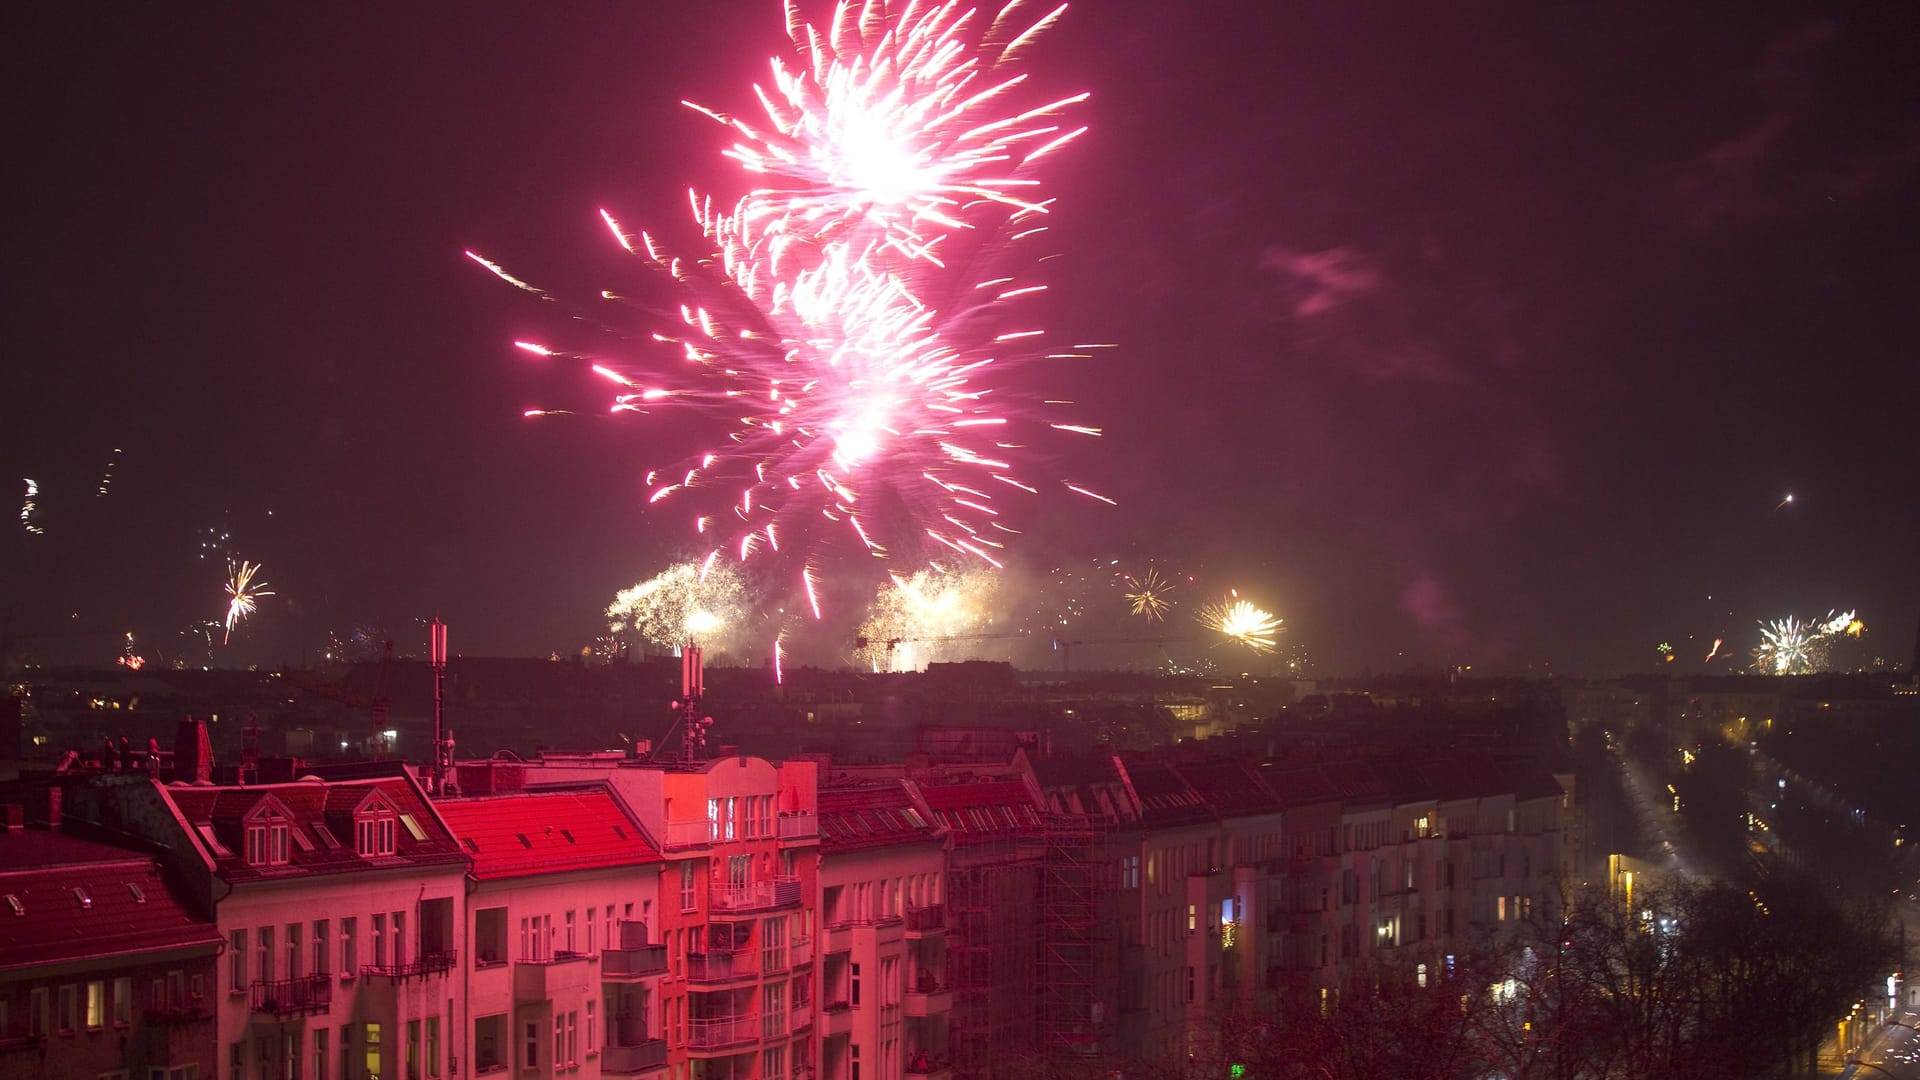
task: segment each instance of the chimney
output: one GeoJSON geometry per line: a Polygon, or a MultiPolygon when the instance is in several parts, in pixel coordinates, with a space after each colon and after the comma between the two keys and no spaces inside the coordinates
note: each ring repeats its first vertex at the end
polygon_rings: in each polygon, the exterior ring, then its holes
{"type": "Polygon", "coordinates": [[[213,763],[209,732],[204,721],[190,715],[178,724],[173,761],[173,779],[191,783],[206,783],[211,782],[213,763]]]}
{"type": "Polygon", "coordinates": [[[0,831],[12,833],[22,831],[25,826],[25,807],[20,804],[5,804],[0,806],[0,831]]]}

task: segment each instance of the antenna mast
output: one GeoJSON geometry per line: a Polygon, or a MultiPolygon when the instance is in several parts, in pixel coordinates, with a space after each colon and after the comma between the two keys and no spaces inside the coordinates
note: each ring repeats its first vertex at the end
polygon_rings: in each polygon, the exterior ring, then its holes
{"type": "Polygon", "coordinates": [[[431,623],[430,638],[430,659],[434,682],[432,759],[428,774],[428,789],[433,795],[448,793],[456,787],[453,777],[453,758],[454,744],[451,734],[444,726],[444,683],[448,652],[447,626],[437,618],[431,623]]]}

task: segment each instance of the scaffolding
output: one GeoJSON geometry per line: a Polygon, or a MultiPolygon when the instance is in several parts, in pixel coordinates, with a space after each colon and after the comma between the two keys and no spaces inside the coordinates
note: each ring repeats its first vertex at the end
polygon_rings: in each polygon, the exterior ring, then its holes
{"type": "Polygon", "coordinates": [[[1035,993],[1035,920],[1034,903],[1042,852],[1036,838],[1007,838],[955,846],[947,878],[948,936],[947,945],[948,981],[953,990],[949,1044],[956,1080],[986,1080],[1011,1075],[1014,1063],[1030,1058],[1032,1050],[1031,1004],[1035,993]]]}
{"type": "Polygon", "coordinates": [[[1038,981],[1037,1042],[1050,1074],[1062,1074],[1070,1064],[1083,1064],[1111,1049],[1116,1003],[1105,999],[1115,984],[1116,966],[1107,955],[1103,901],[1114,892],[1114,861],[1107,849],[1107,821],[1101,816],[1080,814],[1050,814],[1046,820],[1040,874],[1040,941],[1038,981]]]}

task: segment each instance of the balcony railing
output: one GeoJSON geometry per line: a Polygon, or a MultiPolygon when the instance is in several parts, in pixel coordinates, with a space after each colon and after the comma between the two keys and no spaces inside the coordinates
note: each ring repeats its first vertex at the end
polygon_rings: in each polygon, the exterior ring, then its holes
{"type": "Polygon", "coordinates": [[[784,814],[777,819],[777,835],[780,840],[810,839],[819,837],[817,814],[809,811],[784,814]]]}
{"type": "Polygon", "coordinates": [[[791,1013],[790,1028],[791,1033],[797,1034],[811,1026],[813,1022],[813,1007],[809,1002],[794,1006],[791,1013]]]}
{"type": "Polygon", "coordinates": [[[668,821],[666,829],[665,846],[668,850],[710,845],[718,838],[718,823],[702,819],[687,821],[668,821]]]}
{"type": "Polygon", "coordinates": [[[182,1005],[162,1008],[151,1008],[143,1010],[143,1019],[148,1025],[163,1026],[176,1026],[206,1022],[212,1019],[211,1014],[205,1007],[198,1005],[182,1005]]]}
{"type": "Polygon", "coordinates": [[[667,1047],[664,1039],[653,1039],[630,1045],[611,1044],[602,1048],[601,1069],[602,1074],[629,1075],[665,1068],[667,1061],[667,1047]]]}
{"type": "Polygon", "coordinates": [[[601,970],[604,977],[625,976],[641,976],[663,973],[667,968],[666,946],[662,943],[631,948],[611,948],[603,951],[601,970]]]}
{"type": "Polygon", "coordinates": [[[711,1050],[755,1042],[760,1040],[760,1028],[758,1018],[753,1016],[732,1016],[715,1018],[692,1018],[687,1021],[687,1045],[692,1049],[711,1050]]]}
{"type": "Polygon", "coordinates": [[[751,949],[735,952],[692,953],[686,957],[686,978],[691,982],[720,982],[738,979],[757,977],[759,973],[754,966],[752,958],[754,954],[751,949]]]}
{"type": "Polygon", "coordinates": [[[910,932],[923,932],[944,930],[945,925],[944,906],[936,904],[918,908],[908,907],[904,914],[906,930],[910,932]]]}
{"type": "Polygon", "coordinates": [[[799,905],[801,901],[800,879],[796,876],[781,876],[740,884],[716,884],[709,889],[709,907],[711,911],[732,912],[754,912],[799,905]]]}
{"type": "Polygon", "coordinates": [[[404,963],[363,965],[361,973],[370,976],[383,976],[400,980],[411,978],[446,974],[454,968],[457,959],[456,950],[425,952],[416,960],[404,963]]]}
{"type": "Polygon", "coordinates": [[[250,985],[252,1013],[286,1017],[322,1013],[331,1008],[333,981],[329,975],[320,974],[282,981],[255,981],[250,985]]]}
{"type": "Polygon", "coordinates": [[[789,967],[798,967],[811,963],[814,958],[813,942],[806,938],[800,938],[791,942],[789,949],[789,967]]]}

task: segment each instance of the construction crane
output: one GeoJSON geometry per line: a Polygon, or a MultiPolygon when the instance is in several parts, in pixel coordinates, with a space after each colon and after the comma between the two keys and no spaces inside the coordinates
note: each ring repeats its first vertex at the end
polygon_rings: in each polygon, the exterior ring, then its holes
{"type": "Polygon", "coordinates": [[[1193,638],[1162,638],[1118,637],[1119,638],[1069,639],[1055,638],[1052,642],[1054,650],[1060,652],[1063,674],[1071,672],[1070,658],[1072,648],[1076,646],[1093,645],[1157,645],[1162,651],[1163,659],[1167,659],[1165,649],[1168,644],[1187,644],[1193,642],[1193,638]]]}
{"type": "Polygon", "coordinates": [[[389,726],[389,702],[386,689],[394,654],[394,642],[388,639],[384,644],[383,654],[376,672],[369,698],[371,729],[369,744],[369,756],[377,758],[384,757],[393,750],[389,726]]]}

